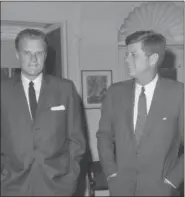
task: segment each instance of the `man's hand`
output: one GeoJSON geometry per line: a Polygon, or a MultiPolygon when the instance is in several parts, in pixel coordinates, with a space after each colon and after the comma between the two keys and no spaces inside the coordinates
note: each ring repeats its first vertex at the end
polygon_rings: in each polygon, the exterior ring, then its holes
{"type": "Polygon", "coordinates": [[[1,176],[1,183],[5,178],[5,177],[2,173],[1,176]]]}
{"type": "Polygon", "coordinates": [[[1,173],[1,182],[5,179],[8,173],[9,172],[5,169],[3,169],[3,171],[1,173]]]}

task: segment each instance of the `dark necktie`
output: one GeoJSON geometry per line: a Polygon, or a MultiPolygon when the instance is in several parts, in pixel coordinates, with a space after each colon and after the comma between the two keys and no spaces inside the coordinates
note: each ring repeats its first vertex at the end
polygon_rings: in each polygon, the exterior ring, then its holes
{"type": "Polygon", "coordinates": [[[37,104],[36,96],[34,87],[34,83],[31,81],[29,84],[29,98],[30,108],[32,116],[32,119],[34,119],[36,114],[37,104]]]}
{"type": "Polygon", "coordinates": [[[143,133],[144,129],[145,121],[146,123],[147,113],[147,106],[146,102],[145,89],[143,86],[139,97],[138,104],[138,112],[136,125],[135,130],[135,134],[137,142],[138,145],[139,143],[139,142],[143,133]]]}

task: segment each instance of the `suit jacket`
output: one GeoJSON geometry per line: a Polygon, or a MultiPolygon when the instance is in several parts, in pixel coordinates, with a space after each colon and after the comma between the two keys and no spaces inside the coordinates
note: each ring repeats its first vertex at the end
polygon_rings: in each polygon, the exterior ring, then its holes
{"type": "Polygon", "coordinates": [[[107,177],[111,174],[117,172],[118,175],[109,179],[108,183],[111,195],[120,196],[132,196],[136,195],[157,196],[166,196],[171,195],[171,186],[164,183],[164,178],[166,178],[178,187],[183,180],[184,172],[184,165],[183,154],[179,159],[178,154],[179,147],[183,140],[184,124],[184,111],[183,84],[167,79],[159,78],[154,93],[153,98],[145,126],[143,135],[138,146],[137,144],[133,128],[133,113],[135,86],[134,80],[130,80],[123,82],[119,82],[111,86],[108,91],[102,105],[102,112],[99,124],[99,129],[97,133],[98,143],[98,150],[100,159],[104,172],[107,177]]]}
{"type": "Polygon", "coordinates": [[[82,129],[81,113],[79,98],[74,85],[70,80],[57,78],[50,76],[43,76],[39,100],[35,119],[33,122],[31,119],[26,99],[21,80],[19,76],[1,83],[1,156],[2,164],[7,175],[6,176],[1,185],[1,195],[6,196],[68,196],[72,195],[75,189],[78,176],[80,172],[79,162],[81,157],[85,150],[85,142],[82,129]],[[63,110],[53,111],[52,112],[51,107],[63,105],[63,110]]]}

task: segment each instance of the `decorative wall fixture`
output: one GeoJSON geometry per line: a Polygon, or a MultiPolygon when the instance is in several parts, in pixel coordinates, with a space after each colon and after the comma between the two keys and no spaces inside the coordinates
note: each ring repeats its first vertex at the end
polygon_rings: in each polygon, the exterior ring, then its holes
{"type": "Polygon", "coordinates": [[[132,12],[130,12],[127,18],[126,17],[123,24],[122,24],[118,33],[118,42],[124,42],[125,37],[130,34],[136,31],[141,30],[152,30],[162,34],[166,37],[168,46],[169,45],[176,45],[183,44],[183,29],[184,31],[183,24],[184,26],[183,17],[183,7],[178,6],[176,5],[172,2],[146,2],[148,3],[143,3],[140,7],[136,7],[132,12]]]}
{"type": "Polygon", "coordinates": [[[108,88],[112,83],[112,71],[110,70],[83,70],[81,71],[82,81],[82,95],[85,109],[86,108],[92,108],[97,109],[101,108],[101,103],[108,88]]]}

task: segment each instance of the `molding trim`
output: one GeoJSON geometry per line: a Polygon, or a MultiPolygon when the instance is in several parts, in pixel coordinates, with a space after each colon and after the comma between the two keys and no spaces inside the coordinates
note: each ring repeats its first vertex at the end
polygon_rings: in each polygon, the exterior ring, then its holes
{"type": "Polygon", "coordinates": [[[22,30],[28,28],[32,28],[44,31],[47,28],[35,26],[31,25],[33,26],[29,25],[31,26],[27,25],[28,26],[24,25],[25,26],[17,25],[9,25],[1,24],[1,40],[11,40],[15,39],[16,35],[22,30]]]}
{"type": "Polygon", "coordinates": [[[137,31],[144,30],[152,30],[163,35],[166,39],[167,44],[170,45],[182,45],[184,42],[184,38],[183,34],[184,34],[183,28],[184,30],[183,15],[183,8],[179,6],[178,6],[173,2],[145,2],[140,5],[141,6],[136,7],[131,11],[130,11],[128,15],[124,20],[123,24],[121,26],[118,31],[117,40],[118,41],[123,41],[129,35],[137,31]]]}

